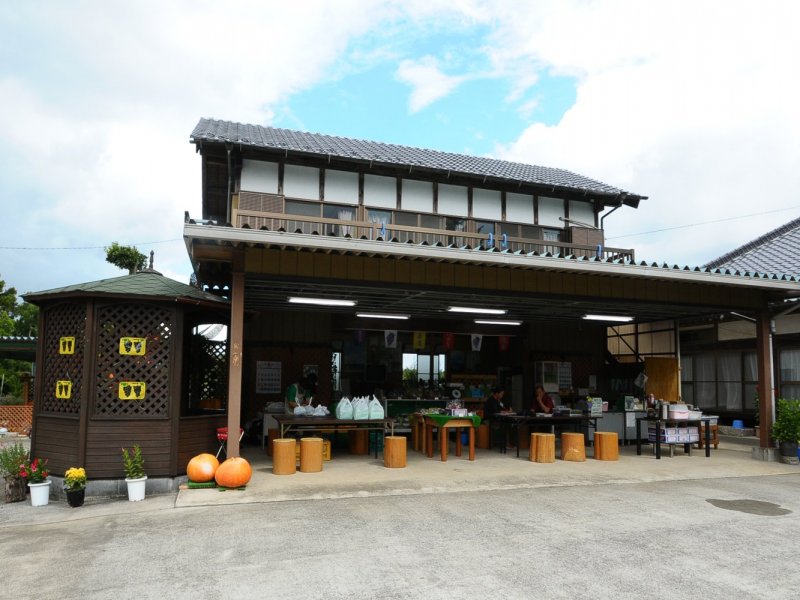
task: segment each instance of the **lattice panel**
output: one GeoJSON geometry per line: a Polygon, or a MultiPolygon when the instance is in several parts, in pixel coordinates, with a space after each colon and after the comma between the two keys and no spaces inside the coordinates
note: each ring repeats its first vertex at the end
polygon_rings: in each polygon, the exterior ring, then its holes
{"type": "Polygon", "coordinates": [[[249,192],[241,192],[239,200],[239,210],[264,212],[281,213],[284,211],[284,196],[279,195],[249,192]]]}
{"type": "Polygon", "coordinates": [[[192,341],[191,349],[190,364],[188,368],[190,372],[189,385],[190,406],[202,408],[223,408],[227,407],[228,381],[227,343],[223,341],[208,340],[202,336],[195,336],[192,341]]]}
{"type": "Polygon", "coordinates": [[[170,393],[170,376],[171,340],[174,333],[174,311],[155,305],[130,303],[98,307],[97,314],[95,396],[94,416],[116,418],[162,418],[168,416],[170,393]],[[145,355],[121,354],[121,338],[145,338],[145,355]]]}
{"type": "Polygon", "coordinates": [[[75,415],[79,413],[82,388],[83,364],[86,335],[86,308],[85,304],[65,303],[45,309],[44,316],[46,334],[44,348],[44,365],[41,385],[41,413],[75,415]],[[68,345],[64,340],[74,340],[68,345]],[[69,391],[64,382],[69,382],[69,391]]]}

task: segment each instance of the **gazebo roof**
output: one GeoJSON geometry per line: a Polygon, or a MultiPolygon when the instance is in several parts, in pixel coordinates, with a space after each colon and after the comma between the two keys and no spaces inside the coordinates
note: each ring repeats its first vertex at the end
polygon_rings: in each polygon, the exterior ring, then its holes
{"type": "Polygon", "coordinates": [[[79,296],[90,297],[109,297],[120,296],[154,300],[172,300],[189,303],[224,306],[230,302],[226,299],[166,277],[156,271],[147,269],[134,274],[24,294],[23,299],[36,305],[56,299],[79,296]]]}

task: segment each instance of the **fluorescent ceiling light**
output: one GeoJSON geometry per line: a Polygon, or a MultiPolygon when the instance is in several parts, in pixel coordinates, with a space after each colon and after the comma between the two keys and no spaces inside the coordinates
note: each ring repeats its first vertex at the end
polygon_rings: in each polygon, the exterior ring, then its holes
{"type": "Polygon", "coordinates": [[[606,321],[617,322],[629,322],[633,320],[633,317],[629,316],[609,315],[589,314],[583,315],[583,319],[588,320],[606,321]]]}
{"type": "Polygon", "coordinates": [[[318,305],[327,306],[345,306],[350,307],[355,306],[356,302],[349,300],[319,298],[301,297],[289,297],[288,300],[289,303],[318,305]]]}
{"type": "Polygon", "coordinates": [[[451,306],[447,308],[449,312],[467,313],[478,314],[482,314],[501,315],[506,314],[507,310],[483,308],[467,307],[451,306]]]}
{"type": "Polygon", "coordinates": [[[405,320],[409,319],[410,315],[394,314],[366,313],[357,313],[356,317],[367,318],[375,318],[390,319],[405,320]]]}
{"type": "Polygon", "coordinates": [[[484,320],[476,319],[474,322],[477,324],[500,325],[506,325],[517,326],[521,325],[521,321],[514,321],[492,320],[484,320]]]}

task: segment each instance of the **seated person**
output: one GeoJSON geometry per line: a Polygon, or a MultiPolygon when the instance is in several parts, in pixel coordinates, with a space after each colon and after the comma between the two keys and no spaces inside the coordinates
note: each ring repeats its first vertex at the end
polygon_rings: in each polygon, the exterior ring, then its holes
{"type": "Polygon", "coordinates": [[[554,403],[552,399],[545,391],[541,384],[537,384],[535,387],[535,394],[531,411],[535,413],[541,413],[552,414],[554,409],[554,403]]]}
{"type": "Polygon", "coordinates": [[[306,378],[302,378],[300,382],[291,384],[286,391],[284,403],[285,411],[286,414],[293,414],[295,406],[301,406],[310,403],[311,397],[307,390],[308,390],[309,384],[306,378]]]}
{"type": "Polygon", "coordinates": [[[492,392],[490,396],[486,401],[484,408],[484,420],[489,421],[490,430],[495,439],[499,439],[498,436],[499,426],[493,418],[496,414],[507,414],[513,412],[509,403],[504,401],[505,389],[501,386],[497,385],[492,388],[492,392]]]}

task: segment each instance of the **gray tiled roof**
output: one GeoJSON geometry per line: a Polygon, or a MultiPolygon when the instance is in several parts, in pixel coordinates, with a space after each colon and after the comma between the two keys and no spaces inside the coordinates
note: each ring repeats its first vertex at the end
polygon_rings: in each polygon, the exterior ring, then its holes
{"type": "Polygon", "coordinates": [[[717,268],[722,267],[743,270],[792,275],[796,276],[800,275],[800,217],[731,251],[709,262],[705,266],[711,268],[717,268]]]}
{"type": "Polygon", "coordinates": [[[54,295],[107,295],[138,296],[193,300],[208,303],[228,304],[228,300],[166,277],[154,271],[142,271],[132,275],[128,275],[31,293],[24,295],[25,300],[34,303],[54,295]]]}
{"type": "Polygon", "coordinates": [[[387,165],[395,165],[445,171],[454,173],[579,191],[616,198],[619,194],[626,194],[626,203],[635,204],[646,196],[637,195],[566,170],[420,148],[313,133],[201,118],[191,135],[191,140],[197,144],[204,141],[219,142],[230,142],[246,146],[282,150],[366,161],[387,165]]]}

